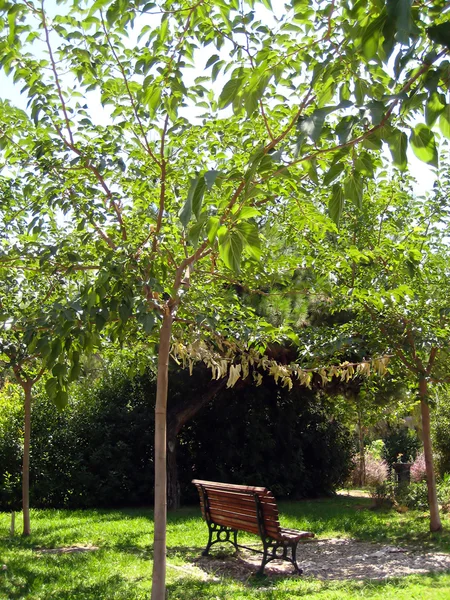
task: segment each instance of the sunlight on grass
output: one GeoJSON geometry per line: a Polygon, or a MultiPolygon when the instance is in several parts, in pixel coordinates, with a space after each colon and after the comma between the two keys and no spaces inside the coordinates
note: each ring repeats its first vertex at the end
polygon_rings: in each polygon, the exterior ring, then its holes
{"type": "MultiPolygon", "coordinates": [[[[8,537],[10,515],[0,513],[0,565],[5,564],[7,569],[0,572],[0,600],[148,600],[151,586],[153,517],[151,510],[112,510],[66,511],[32,511],[32,534],[30,538],[8,537]],[[66,553],[49,553],[48,549],[65,548],[66,553]],[[77,546],[77,552],[67,550],[77,546]]],[[[283,600],[307,597],[316,600],[359,599],[363,597],[372,600],[408,600],[412,599],[441,600],[450,598],[450,573],[419,575],[380,581],[322,581],[317,579],[285,576],[273,577],[249,577],[244,582],[235,578],[202,571],[196,562],[207,540],[207,530],[197,507],[182,509],[169,515],[168,530],[168,582],[169,598],[176,600],[222,599],[233,600],[256,598],[283,600]]],[[[449,519],[443,518],[447,530],[441,536],[428,533],[428,519],[421,513],[408,513],[400,515],[393,511],[369,511],[370,499],[341,496],[331,499],[280,503],[281,519],[284,526],[313,530],[319,538],[350,537],[362,540],[392,543],[415,543],[422,547],[450,552],[449,519]]],[[[256,541],[250,536],[243,536],[241,540],[256,541]]]]}

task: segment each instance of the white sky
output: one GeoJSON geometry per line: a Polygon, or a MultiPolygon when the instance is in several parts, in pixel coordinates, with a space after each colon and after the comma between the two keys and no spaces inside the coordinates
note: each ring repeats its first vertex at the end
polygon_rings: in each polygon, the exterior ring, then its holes
{"type": "MultiPolygon", "coordinates": [[[[416,158],[409,147],[408,152],[409,169],[416,182],[414,189],[416,194],[422,195],[431,189],[436,177],[434,169],[416,158]]],[[[0,98],[4,99],[8,99],[15,105],[26,111],[27,97],[20,94],[20,87],[13,84],[12,79],[8,77],[0,69],[0,98]]],[[[93,116],[98,124],[106,124],[109,120],[109,111],[108,107],[102,107],[100,101],[91,97],[92,105],[92,109],[96,111],[93,116]]],[[[188,69],[186,74],[190,81],[203,74],[204,65],[209,56],[201,55],[201,64],[199,64],[197,69],[188,69]]],[[[51,16],[63,12],[65,7],[64,5],[58,6],[55,0],[45,0],[45,6],[47,13],[51,16]]],[[[258,18],[262,18],[267,11],[260,4],[256,10],[258,18]]],[[[223,80],[219,79],[216,83],[219,90],[223,84],[223,80]]],[[[189,117],[190,119],[195,118],[195,109],[189,117]]],[[[282,6],[281,3],[273,2],[274,6],[282,6]]],[[[204,112],[203,108],[200,112],[204,112]]]]}

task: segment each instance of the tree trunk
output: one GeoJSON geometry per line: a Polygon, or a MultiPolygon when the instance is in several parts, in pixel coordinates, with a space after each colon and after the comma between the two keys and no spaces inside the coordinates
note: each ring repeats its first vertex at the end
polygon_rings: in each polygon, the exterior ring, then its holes
{"type": "Polygon", "coordinates": [[[428,497],[430,512],[430,530],[433,532],[442,531],[442,526],[439,513],[439,508],[437,499],[436,482],[434,470],[431,439],[430,418],[430,413],[427,396],[428,394],[428,385],[425,377],[421,376],[419,380],[419,393],[421,405],[421,410],[423,434],[423,440],[427,479],[428,497]]]}
{"type": "Polygon", "coordinates": [[[167,431],[167,505],[169,510],[174,510],[180,508],[180,488],[178,479],[177,458],[177,447],[178,445],[177,434],[169,420],[167,431]]]}
{"type": "Polygon", "coordinates": [[[154,502],[154,551],[152,587],[151,600],[165,600],[166,560],[166,532],[167,510],[166,498],[167,490],[166,453],[166,424],[169,356],[173,318],[168,308],[164,315],[160,332],[156,399],[155,412],[155,442],[154,453],[155,479],[154,502]]]}
{"type": "Polygon", "coordinates": [[[24,436],[23,465],[22,472],[22,497],[23,519],[23,536],[29,536],[31,532],[30,521],[29,496],[29,480],[30,458],[31,421],[32,387],[32,383],[29,381],[24,381],[22,384],[25,396],[24,409],[25,407],[24,436]]]}
{"type": "Polygon", "coordinates": [[[364,487],[366,482],[365,463],[365,456],[364,435],[362,421],[361,411],[358,411],[358,423],[359,445],[360,479],[359,486],[364,487]]]}

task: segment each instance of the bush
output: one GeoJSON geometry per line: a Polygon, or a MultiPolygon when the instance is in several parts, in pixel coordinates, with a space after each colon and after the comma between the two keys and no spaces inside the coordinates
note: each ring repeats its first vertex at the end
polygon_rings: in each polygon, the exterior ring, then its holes
{"type": "MultiPolygon", "coordinates": [[[[353,445],[350,435],[343,427],[330,417],[317,394],[304,388],[296,388],[290,392],[274,384],[269,378],[261,387],[250,386],[227,390],[188,425],[189,437],[192,441],[190,462],[193,466],[184,480],[186,484],[193,476],[207,479],[267,486],[279,497],[302,498],[332,493],[336,487],[343,484],[350,470],[353,445]]],[[[189,483],[188,493],[196,492],[189,483]]]]}
{"type": "MultiPolygon", "coordinates": [[[[388,465],[383,459],[379,458],[368,450],[365,454],[365,482],[366,486],[373,488],[385,482],[388,476],[388,465]]],[[[353,458],[353,468],[350,477],[350,481],[353,486],[356,486],[361,479],[359,455],[355,455],[353,458]]]]}
{"type": "Polygon", "coordinates": [[[414,462],[411,466],[410,475],[411,473],[411,482],[417,482],[426,481],[426,472],[425,457],[423,452],[418,454],[414,462]]]}
{"type": "Polygon", "coordinates": [[[399,462],[406,463],[414,461],[420,448],[420,442],[415,431],[404,427],[395,427],[390,429],[384,440],[384,445],[383,456],[390,468],[394,463],[399,462]]]}
{"type": "MultiPolygon", "coordinates": [[[[178,462],[179,480],[183,502],[199,500],[190,480],[194,477],[268,486],[279,497],[305,497],[331,493],[347,477],[353,446],[348,432],[329,416],[319,397],[309,390],[299,389],[289,392],[269,380],[265,386],[241,385],[240,389],[226,390],[184,427],[179,435],[178,462]]],[[[76,508],[148,505],[153,503],[153,450],[155,381],[151,374],[130,379],[121,370],[113,370],[98,386],[85,386],[64,411],[59,412],[44,395],[37,395],[33,405],[30,480],[30,499],[32,507],[61,507],[76,508]]],[[[0,438],[0,471],[3,481],[0,510],[9,508],[12,488],[20,493],[21,412],[15,421],[10,417],[5,421],[12,424],[11,437],[0,438]],[[9,487],[6,499],[6,483],[9,487]]],[[[203,372],[190,378],[186,372],[172,372],[168,396],[172,407],[180,400],[201,394],[206,381],[203,372]]]]}
{"type": "Polygon", "coordinates": [[[397,486],[395,496],[396,503],[409,509],[414,510],[428,510],[428,494],[426,482],[420,481],[419,482],[397,486]]]}
{"type": "Polygon", "coordinates": [[[450,429],[450,391],[448,386],[440,386],[438,389],[436,405],[434,409],[434,413],[437,418],[432,419],[432,429],[433,447],[437,455],[437,467],[441,477],[450,472],[450,437],[449,433],[450,429]]]}
{"type": "Polygon", "coordinates": [[[450,474],[446,473],[443,477],[441,481],[438,483],[437,488],[438,501],[443,505],[445,512],[449,512],[450,506],[450,474]]]}
{"type": "Polygon", "coordinates": [[[0,510],[19,510],[21,505],[21,475],[23,442],[22,444],[23,426],[23,403],[17,386],[6,384],[0,391],[0,510]]]}

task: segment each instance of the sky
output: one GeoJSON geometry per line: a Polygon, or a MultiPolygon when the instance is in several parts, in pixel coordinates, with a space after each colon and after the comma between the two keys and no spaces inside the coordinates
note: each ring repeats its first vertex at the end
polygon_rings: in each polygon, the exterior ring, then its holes
{"type": "MultiPolygon", "coordinates": [[[[435,173],[434,169],[417,159],[409,146],[408,153],[409,170],[415,179],[414,191],[418,195],[424,195],[431,189],[435,180],[435,173]]],[[[6,76],[0,69],[0,99],[8,99],[15,105],[26,110],[27,99],[26,96],[20,94],[20,86],[14,86],[11,78],[6,76]]],[[[109,119],[109,114],[108,107],[104,108],[98,100],[94,99],[92,104],[95,109],[97,122],[104,125],[108,123],[109,119]]],[[[56,0],[45,0],[45,6],[47,13],[51,16],[60,13],[65,9],[64,5],[57,6],[56,0]]],[[[198,68],[189,70],[189,79],[193,79],[203,73],[205,58],[201,53],[198,68]]],[[[264,14],[269,14],[261,5],[256,11],[258,18],[264,18],[264,14]]],[[[273,2],[274,6],[282,6],[282,3],[273,2]]],[[[191,120],[195,118],[195,111],[190,116],[191,120]]],[[[219,79],[217,85],[222,85],[219,79]]],[[[390,154],[385,152],[388,159],[390,154]]]]}

